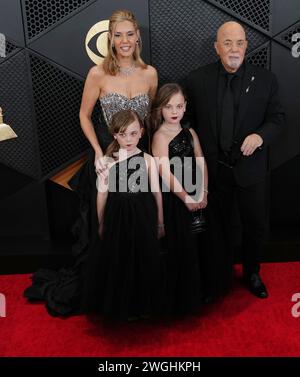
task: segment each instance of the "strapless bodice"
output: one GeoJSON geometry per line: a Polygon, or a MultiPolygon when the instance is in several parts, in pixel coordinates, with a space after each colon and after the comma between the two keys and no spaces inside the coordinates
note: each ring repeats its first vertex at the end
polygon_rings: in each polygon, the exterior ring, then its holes
{"type": "Polygon", "coordinates": [[[119,111],[124,109],[125,110],[130,109],[136,111],[142,121],[147,114],[149,107],[150,100],[148,94],[144,93],[139,94],[131,98],[129,98],[124,95],[115,92],[111,92],[100,98],[100,102],[105,120],[108,126],[113,115],[119,111]]]}

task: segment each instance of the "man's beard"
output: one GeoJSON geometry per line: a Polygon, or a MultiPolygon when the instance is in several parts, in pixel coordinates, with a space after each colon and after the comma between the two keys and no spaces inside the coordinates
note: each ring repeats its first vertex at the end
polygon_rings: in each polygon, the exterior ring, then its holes
{"type": "Polygon", "coordinates": [[[232,58],[234,57],[228,59],[229,64],[228,64],[230,68],[237,69],[241,64],[242,59],[239,57],[232,58]]]}

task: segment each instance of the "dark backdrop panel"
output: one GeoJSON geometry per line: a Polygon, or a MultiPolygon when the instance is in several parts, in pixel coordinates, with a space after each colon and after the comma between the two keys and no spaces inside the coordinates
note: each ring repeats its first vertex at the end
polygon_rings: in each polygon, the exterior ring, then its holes
{"type": "Polygon", "coordinates": [[[300,20],[300,7],[299,0],[273,0],[272,19],[272,35],[275,35],[279,33],[283,30],[289,27],[300,20]]]}
{"type": "Polygon", "coordinates": [[[20,48],[17,42],[13,40],[5,35],[5,49],[4,56],[3,57],[1,53],[0,59],[0,63],[2,62],[16,53],[20,51],[20,48]]]}
{"type": "Polygon", "coordinates": [[[271,50],[270,42],[266,42],[266,43],[262,45],[256,49],[251,52],[247,54],[247,56],[246,60],[251,64],[253,64],[260,67],[268,69],[270,68],[271,50]]]}
{"type": "MultiPolygon", "coordinates": [[[[20,237],[49,238],[45,190],[44,185],[36,182],[32,182],[24,187],[20,190],[7,197],[0,202],[0,238],[16,238],[20,237]]],[[[31,251],[26,249],[22,252],[29,252],[31,251]]],[[[5,249],[0,251],[5,253],[5,249]]]]}
{"type": "Polygon", "coordinates": [[[293,45],[296,43],[292,41],[293,34],[300,33],[300,21],[297,22],[283,31],[276,35],[274,39],[281,44],[285,46],[290,50],[291,50],[293,45]]]}
{"type": "Polygon", "coordinates": [[[69,1],[65,0],[53,0],[49,1],[33,0],[21,0],[23,8],[25,32],[27,43],[39,37],[43,33],[47,32],[58,24],[67,20],[67,19],[83,9],[87,5],[97,0],[73,0],[69,1]]]}
{"type": "Polygon", "coordinates": [[[42,177],[52,176],[55,171],[60,169],[74,157],[78,155],[88,148],[88,144],[81,131],[79,120],[79,111],[83,86],[82,79],[67,71],[61,67],[32,53],[30,55],[30,63],[35,111],[40,150],[40,158],[42,169],[42,177]]]}
{"type": "Polygon", "coordinates": [[[7,36],[16,41],[17,45],[24,46],[25,41],[23,25],[22,20],[22,8],[20,0],[1,0],[0,5],[0,33],[4,33],[7,36]]]}
{"type": "Polygon", "coordinates": [[[22,174],[13,169],[10,168],[2,164],[0,164],[0,172],[1,180],[2,184],[0,184],[0,195],[1,201],[4,201],[8,197],[21,189],[25,186],[34,181],[33,180],[33,179],[24,174],[22,174]]]}
{"type": "Polygon", "coordinates": [[[19,137],[12,139],[0,142],[0,162],[18,171],[31,177],[38,178],[40,174],[40,167],[38,145],[34,116],[31,90],[28,73],[29,65],[25,51],[21,50],[9,58],[5,59],[0,65],[1,88],[0,93],[0,107],[2,107],[4,114],[4,122],[11,126],[19,137]]]}
{"type": "Polygon", "coordinates": [[[253,26],[258,30],[265,32],[269,34],[272,27],[271,21],[272,7],[272,0],[211,0],[207,1],[216,5],[221,9],[234,15],[241,20],[246,22],[253,26]]]}
{"type": "MultiPolygon", "coordinates": [[[[279,83],[282,95],[281,94],[283,104],[287,112],[287,125],[285,130],[278,141],[274,145],[271,150],[271,158],[272,166],[276,167],[300,154],[300,137],[299,118],[300,112],[299,103],[300,73],[300,58],[294,58],[291,53],[291,50],[284,47],[272,41],[272,69],[277,76],[279,83]]],[[[292,184],[293,177],[291,175],[291,180],[286,183],[292,184]]]]}
{"type": "MultiPolygon", "coordinates": [[[[292,159],[283,164],[272,172],[271,197],[271,203],[272,203],[270,216],[272,220],[272,224],[278,228],[298,227],[297,232],[299,236],[300,208],[300,154],[292,159]]],[[[300,254],[300,248],[299,250],[299,256],[300,254]]]]}

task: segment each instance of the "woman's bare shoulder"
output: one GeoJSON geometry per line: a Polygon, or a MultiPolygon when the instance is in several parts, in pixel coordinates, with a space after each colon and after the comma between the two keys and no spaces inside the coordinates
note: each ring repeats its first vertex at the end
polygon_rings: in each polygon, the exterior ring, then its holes
{"type": "Polygon", "coordinates": [[[144,71],[145,73],[145,75],[149,76],[151,78],[155,77],[156,79],[157,75],[157,70],[152,66],[151,65],[147,65],[147,66],[144,71]]]}
{"type": "Polygon", "coordinates": [[[98,65],[96,65],[90,68],[90,69],[88,73],[88,77],[95,80],[102,80],[105,76],[106,74],[103,68],[102,64],[98,65]]]}

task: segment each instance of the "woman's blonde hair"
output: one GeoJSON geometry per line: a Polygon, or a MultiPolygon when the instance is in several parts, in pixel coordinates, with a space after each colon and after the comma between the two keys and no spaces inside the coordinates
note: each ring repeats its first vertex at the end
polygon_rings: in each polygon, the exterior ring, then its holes
{"type": "MultiPolygon", "coordinates": [[[[143,130],[143,124],[141,120],[136,112],[128,109],[129,110],[122,110],[114,114],[111,119],[109,126],[109,130],[112,135],[125,131],[130,124],[137,120],[139,123],[142,130],[143,130]]],[[[117,160],[116,153],[119,151],[120,147],[118,142],[115,138],[114,141],[108,146],[105,154],[107,157],[111,157],[117,160]]]]}
{"type": "MultiPolygon", "coordinates": [[[[109,20],[109,33],[110,35],[107,40],[107,48],[108,52],[103,62],[103,68],[106,73],[114,76],[118,73],[119,67],[117,58],[113,44],[114,38],[114,34],[117,24],[124,21],[128,21],[132,23],[136,32],[139,30],[139,27],[136,19],[134,15],[131,11],[122,9],[123,10],[116,10],[111,16],[109,20]]],[[[143,69],[147,68],[147,66],[141,58],[140,55],[142,48],[142,42],[140,36],[136,45],[135,50],[133,54],[133,59],[137,66],[141,67],[143,69]]]]}

